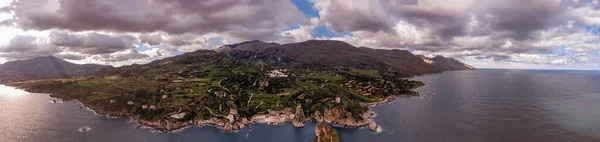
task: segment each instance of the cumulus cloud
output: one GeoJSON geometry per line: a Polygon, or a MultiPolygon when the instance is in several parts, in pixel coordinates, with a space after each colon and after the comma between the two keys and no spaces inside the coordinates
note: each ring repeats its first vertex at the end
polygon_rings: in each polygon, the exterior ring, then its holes
{"type": "Polygon", "coordinates": [[[357,31],[361,31],[361,30],[373,32],[386,31],[390,31],[396,19],[383,9],[382,8],[387,3],[377,0],[373,1],[353,0],[349,1],[337,0],[313,0],[316,9],[319,10],[321,21],[330,26],[335,32],[357,31]]]}
{"type": "Polygon", "coordinates": [[[12,21],[21,28],[39,30],[58,29],[74,31],[89,31],[100,30],[116,32],[163,32],[174,34],[194,33],[199,35],[210,33],[228,33],[235,38],[246,39],[262,39],[277,34],[277,29],[300,22],[303,18],[302,14],[290,1],[284,0],[273,1],[269,0],[207,0],[199,1],[177,0],[53,0],[42,2],[38,0],[19,0],[12,3],[8,9],[16,13],[12,21]]]}
{"type": "Polygon", "coordinates": [[[50,43],[56,46],[65,47],[65,49],[72,52],[76,52],[84,54],[100,54],[113,53],[115,52],[133,48],[134,37],[130,36],[112,36],[104,34],[95,33],[79,34],[72,34],[64,32],[54,32],[49,35],[50,43]]]}

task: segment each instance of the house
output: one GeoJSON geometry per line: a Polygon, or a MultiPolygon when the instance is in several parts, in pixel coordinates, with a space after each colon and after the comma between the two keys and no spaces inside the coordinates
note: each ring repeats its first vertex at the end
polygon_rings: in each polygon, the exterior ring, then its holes
{"type": "Polygon", "coordinates": [[[184,112],[180,113],[172,114],[170,117],[177,119],[181,119],[185,117],[187,115],[185,114],[187,113],[184,112]]]}
{"type": "Polygon", "coordinates": [[[113,98],[112,100],[111,98],[110,103],[115,103],[116,102],[113,98]]]}
{"type": "Polygon", "coordinates": [[[131,101],[127,101],[128,106],[129,105],[133,105],[134,103],[131,101]]]}
{"type": "Polygon", "coordinates": [[[172,80],[172,83],[182,83],[184,81],[182,80],[172,80]]]}
{"type": "MultiPolygon", "coordinates": [[[[287,77],[289,76],[285,74],[281,71],[283,70],[281,70],[277,69],[279,70],[274,70],[269,73],[268,75],[270,78],[283,77],[287,77]]],[[[284,69],[283,71],[285,71],[284,69]]]]}
{"type": "Polygon", "coordinates": [[[148,107],[145,103],[143,106],[142,104],[142,109],[147,109],[148,107]]]}

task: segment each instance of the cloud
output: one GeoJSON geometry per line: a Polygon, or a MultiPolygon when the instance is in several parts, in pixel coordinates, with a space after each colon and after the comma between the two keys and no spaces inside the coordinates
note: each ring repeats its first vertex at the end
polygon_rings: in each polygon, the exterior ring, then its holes
{"type": "Polygon", "coordinates": [[[376,32],[385,31],[383,32],[391,31],[391,28],[394,24],[395,18],[393,17],[382,8],[385,3],[378,0],[372,1],[352,0],[348,1],[336,0],[313,0],[314,6],[319,12],[320,20],[331,28],[335,32],[363,31],[376,32]]]}
{"type": "Polygon", "coordinates": [[[254,0],[208,0],[200,1],[178,0],[63,0],[49,0],[45,3],[37,0],[21,0],[13,2],[10,9],[16,13],[12,20],[21,28],[40,30],[57,29],[73,31],[91,31],[132,32],[148,33],[155,32],[165,32],[171,34],[181,34],[190,33],[202,35],[209,33],[228,33],[233,37],[241,39],[262,39],[278,33],[276,29],[286,27],[301,22],[303,15],[290,1],[254,0]]]}
{"type": "Polygon", "coordinates": [[[8,44],[0,47],[0,57],[10,60],[17,60],[33,58],[40,56],[48,56],[63,51],[59,47],[49,44],[43,39],[32,36],[22,36],[18,35],[11,39],[8,44]]]}
{"type": "Polygon", "coordinates": [[[133,48],[133,44],[135,40],[135,38],[131,36],[114,36],[103,34],[96,33],[76,34],[72,34],[64,32],[53,32],[49,35],[50,43],[56,46],[65,47],[65,49],[72,52],[76,52],[84,54],[100,54],[113,53],[115,52],[133,48]]]}
{"type": "Polygon", "coordinates": [[[150,45],[158,45],[162,43],[163,41],[162,36],[164,35],[156,34],[140,34],[138,37],[139,40],[140,38],[140,42],[149,44],[150,45]]]}
{"type": "Polygon", "coordinates": [[[599,43],[600,39],[600,2],[593,0],[456,0],[448,1],[428,0],[310,0],[318,14],[311,18],[303,14],[288,0],[205,0],[201,1],[175,0],[21,0],[12,2],[9,6],[0,6],[0,25],[8,33],[0,36],[0,61],[29,58],[42,55],[51,55],[81,63],[97,63],[119,65],[142,63],[200,49],[213,49],[221,45],[255,39],[283,43],[297,42],[312,39],[329,39],[345,41],[357,46],[364,46],[374,48],[387,48],[406,49],[416,54],[449,56],[471,63],[484,66],[527,65],[545,66],[588,65],[598,64],[600,47],[599,43]],[[332,30],[334,36],[321,36],[321,29],[332,30]],[[563,54],[555,54],[558,47],[565,47],[563,54]]]}

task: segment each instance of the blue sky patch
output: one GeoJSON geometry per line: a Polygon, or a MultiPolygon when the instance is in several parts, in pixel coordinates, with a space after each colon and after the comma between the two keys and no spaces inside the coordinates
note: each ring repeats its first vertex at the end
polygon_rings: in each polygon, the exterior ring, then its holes
{"type": "Polygon", "coordinates": [[[305,16],[310,17],[317,17],[319,16],[318,11],[317,11],[313,8],[313,4],[308,1],[310,0],[291,0],[291,1],[299,10],[303,12],[305,16]]]}

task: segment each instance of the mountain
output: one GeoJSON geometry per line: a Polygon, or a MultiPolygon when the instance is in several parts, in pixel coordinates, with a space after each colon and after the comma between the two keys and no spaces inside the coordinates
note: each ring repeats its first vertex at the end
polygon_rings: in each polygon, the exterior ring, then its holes
{"type": "Polygon", "coordinates": [[[267,48],[280,46],[280,44],[276,43],[268,43],[258,40],[253,40],[251,41],[247,41],[239,43],[227,45],[224,45],[217,49],[218,52],[227,53],[234,51],[253,51],[262,50],[267,48]]]}
{"type": "Polygon", "coordinates": [[[433,66],[442,70],[474,70],[475,68],[469,65],[463,63],[459,61],[452,58],[447,58],[439,55],[434,57],[435,58],[430,58],[420,55],[419,56],[427,63],[433,65],[433,66]]]}
{"type": "Polygon", "coordinates": [[[458,68],[459,65],[467,66],[454,59],[444,58],[444,61],[440,61],[435,64],[428,64],[422,57],[414,55],[406,50],[399,50],[395,49],[391,50],[375,49],[364,47],[356,47],[342,41],[326,40],[309,40],[304,42],[292,43],[280,45],[275,43],[268,43],[260,41],[256,41],[244,42],[236,44],[223,46],[215,51],[229,55],[235,58],[246,59],[272,60],[286,62],[295,62],[302,63],[308,66],[338,66],[358,68],[375,69],[383,70],[394,69],[413,75],[433,73],[438,73],[447,70],[470,69],[468,68],[458,68]],[[449,62],[452,65],[444,65],[449,62]]]}
{"type": "Polygon", "coordinates": [[[285,44],[271,43],[256,40],[227,45],[224,45],[214,50],[200,50],[151,62],[151,63],[143,65],[133,65],[116,68],[108,68],[100,70],[97,75],[103,76],[108,75],[131,76],[148,75],[158,72],[178,72],[186,69],[181,65],[202,64],[216,64],[224,66],[238,62],[246,61],[255,62],[272,62],[278,66],[294,65],[306,68],[321,68],[340,67],[362,69],[384,70],[399,71],[409,75],[416,75],[434,73],[438,73],[449,70],[460,70],[475,69],[471,67],[451,58],[445,58],[441,56],[433,59],[427,59],[423,56],[413,54],[408,51],[395,49],[389,50],[368,48],[366,47],[356,47],[342,41],[326,40],[310,40],[302,42],[285,44]],[[429,62],[429,60],[436,60],[436,62],[429,62]]]}
{"type": "Polygon", "coordinates": [[[38,57],[33,59],[25,60],[11,61],[0,65],[0,82],[15,81],[38,79],[57,78],[71,77],[78,76],[86,75],[93,72],[100,70],[102,68],[113,68],[110,66],[91,64],[83,64],[83,65],[71,63],[55,57],[53,56],[47,56],[45,57],[38,57]]]}

